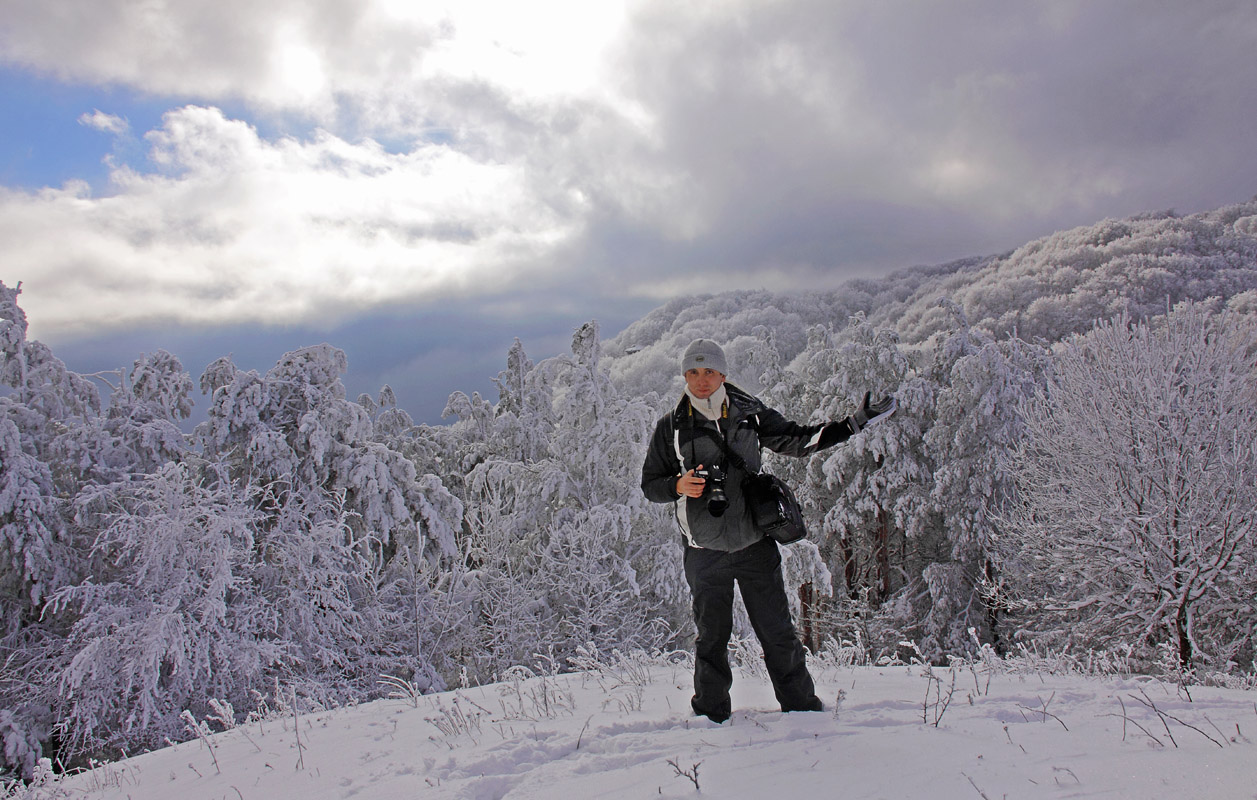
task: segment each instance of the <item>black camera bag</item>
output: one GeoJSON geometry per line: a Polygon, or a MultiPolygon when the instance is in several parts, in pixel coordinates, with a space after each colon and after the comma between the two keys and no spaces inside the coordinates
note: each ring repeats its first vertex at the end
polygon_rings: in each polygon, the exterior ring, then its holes
{"type": "Polygon", "coordinates": [[[749,474],[743,483],[743,493],[756,527],[768,536],[782,544],[789,544],[807,537],[807,531],[799,503],[790,487],[781,479],[769,473],[749,474]]]}

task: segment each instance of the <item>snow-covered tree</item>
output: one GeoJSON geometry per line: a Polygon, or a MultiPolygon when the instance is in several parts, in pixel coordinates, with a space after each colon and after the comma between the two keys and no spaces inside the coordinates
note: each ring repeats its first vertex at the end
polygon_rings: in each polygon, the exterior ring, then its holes
{"type": "Polygon", "coordinates": [[[923,438],[931,461],[935,466],[930,489],[931,521],[943,535],[942,547],[927,570],[921,571],[931,599],[923,624],[922,650],[931,658],[967,651],[974,643],[972,630],[984,641],[1000,641],[997,610],[983,598],[983,587],[995,580],[989,550],[997,528],[993,516],[1012,493],[1015,485],[1005,455],[1019,442],[1025,431],[1019,408],[1041,383],[1048,356],[1046,349],[1011,337],[998,342],[984,332],[971,328],[959,307],[949,301],[941,301],[955,315],[957,329],[934,349],[931,378],[938,388],[933,421],[923,438]]]}
{"type": "Polygon", "coordinates": [[[1056,359],[1053,377],[1026,408],[1027,436],[1012,462],[1019,500],[1007,511],[999,544],[1004,588],[1023,608],[1026,631],[1053,645],[1117,649],[1128,645],[1149,659],[1164,645],[1181,665],[1252,665],[1257,523],[1257,341],[1252,318],[1212,313],[1205,304],[1185,304],[1161,320],[1142,324],[1123,315],[1068,343],[1056,359]]]}
{"type": "Polygon", "coordinates": [[[261,489],[263,514],[255,533],[256,563],[250,566],[252,588],[263,600],[262,613],[276,640],[284,645],[283,659],[278,659],[272,671],[283,685],[296,688],[300,694],[327,705],[371,695],[381,675],[403,672],[386,654],[392,651],[376,588],[382,571],[373,547],[364,546],[351,512],[347,511],[343,493],[331,493],[313,486],[293,486],[277,480],[261,489]]]}
{"type": "Polygon", "coordinates": [[[623,395],[613,384],[602,361],[600,332],[596,322],[589,322],[574,333],[570,355],[554,359],[554,417],[556,426],[550,449],[551,456],[574,479],[575,489],[552,546],[556,553],[567,552],[584,564],[581,579],[568,587],[569,608],[580,608],[583,622],[577,630],[591,633],[587,638],[603,649],[659,646],[669,641],[684,618],[680,551],[674,523],[659,525],[659,508],[645,500],[640,491],[641,461],[656,420],[649,399],[623,395]],[[587,605],[601,593],[608,598],[606,610],[587,605]],[[564,534],[569,541],[580,536],[584,543],[564,543],[564,534]]]}
{"type": "MultiPolygon", "coordinates": [[[[876,395],[895,394],[900,410],[888,420],[809,460],[800,475],[801,494],[817,512],[816,539],[834,579],[835,603],[848,614],[870,618],[882,604],[903,587],[912,577],[907,561],[911,543],[909,523],[921,501],[921,446],[918,432],[922,397],[912,376],[910,364],[893,331],[873,325],[862,314],[852,317],[841,330],[830,332],[815,330],[805,353],[790,366],[795,384],[788,392],[802,404],[796,414],[801,417],[811,409],[811,422],[840,420],[855,412],[867,391],[876,395]]],[[[865,640],[872,646],[892,646],[903,636],[896,631],[886,642],[865,640]]],[[[845,630],[850,620],[836,618],[832,622],[845,630]]]]}
{"type": "Polygon", "coordinates": [[[273,503],[319,491],[336,496],[357,541],[382,567],[400,543],[424,545],[413,550],[435,556],[453,551],[452,526],[438,511],[448,506],[448,496],[438,482],[421,480],[410,460],[381,441],[395,432],[377,438],[370,413],[362,405],[347,401],[340,377],[348,367],[343,351],[321,344],[287,353],[265,376],[239,370],[226,357],[210,364],[201,380],[202,389],[212,393],[208,420],[197,427],[196,436],[206,457],[229,465],[233,479],[268,488],[273,503]]]}
{"type": "Polygon", "coordinates": [[[201,719],[214,699],[245,709],[253,702],[252,691],[265,691],[268,669],[284,655],[285,643],[277,641],[274,617],[280,611],[258,592],[253,577],[257,511],[237,487],[214,476],[200,476],[188,466],[171,463],[126,487],[106,486],[84,491],[77,500],[78,514],[101,532],[94,545],[95,576],[56,594],[52,609],[68,608],[76,618],[66,644],[65,664],[59,674],[47,676],[55,683],[63,757],[115,747],[157,746],[168,737],[180,738],[182,712],[189,709],[201,719]]]}
{"type": "Polygon", "coordinates": [[[256,487],[254,502],[261,513],[255,535],[260,564],[254,574],[259,592],[275,604],[275,630],[291,657],[277,668],[286,678],[327,699],[345,700],[372,692],[381,673],[426,681],[435,673],[427,658],[439,657],[420,645],[425,622],[412,616],[422,610],[415,603],[415,573],[454,553],[455,530],[463,508],[436,476],[419,474],[412,460],[392,446],[405,438],[404,420],[391,411],[393,403],[385,392],[373,418],[371,404],[347,402],[340,377],[348,367],[344,353],[325,344],[289,352],[265,376],[239,370],[227,358],[213,362],[202,377],[202,388],[212,393],[209,417],[195,432],[206,456],[224,467],[235,485],[256,487]],[[377,432],[375,421],[384,420],[386,429],[377,432]]]}
{"type": "Polygon", "coordinates": [[[56,422],[100,411],[99,394],[87,379],[71,371],[41,342],[27,338],[27,322],[25,314],[16,301],[21,287],[9,288],[0,281],[0,384],[13,388],[9,400],[34,411],[36,415],[23,418],[21,427],[23,434],[44,443],[53,438],[47,427],[56,422]]]}
{"type": "Polygon", "coordinates": [[[192,381],[177,358],[163,350],[136,359],[130,372],[101,373],[94,376],[109,386],[108,403],[104,413],[87,415],[76,425],[67,427],[52,443],[53,458],[63,466],[63,479],[72,494],[85,487],[128,482],[138,475],[149,474],[168,463],[178,463],[191,453],[189,440],[178,425],[190,416],[192,381]]]}
{"type": "Polygon", "coordinates": [[[525,352],[521,341],[517,338],[508,352],[506,369],[499,373],[495,381],[499,391],[499,401],[494,410],[499,435],[516,449],[515,454],[506,454],[521,462],[531,462],[544,457],[556,424],[550,396],[543,382],[530,378],[535,366],[525,352]]]}
{"type": "Polygon", "coordinates": [[[54,719],[31,678],[46,669],[45,657],[56,645],[57,631],[41,620],[38,613],[48,593],[56,590],[62,579],[56,557],[63,534],[61,518],[54,496],[53,479],[48,467],[23,449],[19,429],[13,421],[0,412],[0,627],[0,741],[5,755],[2,762],[29,776],[42,752],[41,742],[49,736],[54,719]]]}
{"type": "Polygon", "coordinates": [[[56,586],[55,544],[61,532],[61,522],[56,505],[53,478],[49,467],[23,448],[20,430],[12,419],[0,414],[0,598],[0,603],[6,607],[0,636],[14,631],[21,619],[43,600],[45,593],[56,586]]]}
{"type": "Polygon", "coordinates": [[[457,442],[458,462],[470,467],[463,481],[466,518],[460,540],[461,566],[448,578],[448,600],[467,609],[459,658],[477,680],[543,654],[559,664],[582,648],[606,649],[659,646],[668,640],[681,615],[677,580],[680,560],[672,523],[657,525],[638,489],[641,457],[654,420],[652,409],[638,398],[624,396],[613,387],[601,363],[601,343],[596,323],[589,323],[574,333],[571,352],[533,365],[517,341],[508,355],[508,369],[498,377],[501,400],[495,408],[459,393],[449,403],[461,418],[443,437],[457,442]]]}
{"type": "Polygon", "coordinates": [[[0,383],[7,389],[0,393],[0,676],[0,734],[3,738],[3,763],[30,774],[54,725],[49,697],[40,681],[61,651],[62,621],[43,611],[48,598],[74,579],[86,556],[76,548],[70,501],[76,488],[72,477],[77,465],[60,459],[56,444],[96,417],[100,408],[99,395],[89,381],[70,371],[44,344],[27,338],[27,320],[17,301],[21,286],[9,288],[0,281],[0,383]]]}

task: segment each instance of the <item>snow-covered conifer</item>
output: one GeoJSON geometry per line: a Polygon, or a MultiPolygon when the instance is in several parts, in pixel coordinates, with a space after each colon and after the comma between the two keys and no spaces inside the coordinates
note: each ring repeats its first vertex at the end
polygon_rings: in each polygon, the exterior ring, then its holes
{"type": "Polygon", "coordinates": [[[343,352],[324,344],[287,353],[265,376],[238,370],[224,358],[210,365],[202,379],[202,387],[212,391],[208,420],[197,427],[196,436],[206,455],[231,465],[234,480],[265,486],[278,482],[273,498],[299,497],[314,491],[338,494],[356,540],[378,560],[386,560],[400,539],[418,534],[426,541],[420,552],[452,552],[451,525],[429,511],[449,505],[444,497],[433,500],[428,496],[445,492],[431,481],[421,482],[412,462],[380,440],[397,434],[396,429],[377,437],[371,416],[363,406],[346,400],[340,377],[348,366],[343,352]]]}
{"type": "Polygon", "coordinates": [[[679,611],[675,577],[659,581],[661,560],[679,561],[672,524],[654,525],[656,518],[642,514],[646,504],[638,488],[640,460],[655,412],[640,400],[617,393],[601,363],[601,343],[596,322],[575,331],[571,352],[533,365],[517,341],[498,380],[502,398],[492,412],[466,395],[452,396],[450,406],[461,418],[447,437],[459,443],[457,460],[471,467],[464,478],[465,528],[460,537],[461,567],[450,578],[448,600],[465,608],[462,659],[476,677],[486,678],[514,664],[529,663],[538,652],[556,659],[559,666],[580,648],[607,649],[658,646],[668,638],[679,611]],[[667,612],[651,614],[643,609],[644,597],[658,598],[665,593],[667,612]]]}
{"type": "Polygon", "coordinates": [[[998,529],[992,517],[1013,494],[1014,480],[1005,457],[1023,436],[1024,425],[1018,408],[1041,385],[1048,358],[1047,350],[1012,337],[998,342],[984,332],[971,328],[959,307],[943,299],[956,318],[956,329],[936,346],[930,373],[938,388],[933,423],[923,436],[932,463],[936,464],[930,494],[933,518],[945,539],[945,549],[937,553],[931,580],[926,580],[931,606],[921,647],[932,657],[965,651],[973,645],[973,631],[985,642],[1008,633],[997,629],[997,608],[990,606],[982,591],[996,579],[990,557],[991,542],[998,529]],[[958,592],[957,596],[941,597],[939,591],[958,592]]]}

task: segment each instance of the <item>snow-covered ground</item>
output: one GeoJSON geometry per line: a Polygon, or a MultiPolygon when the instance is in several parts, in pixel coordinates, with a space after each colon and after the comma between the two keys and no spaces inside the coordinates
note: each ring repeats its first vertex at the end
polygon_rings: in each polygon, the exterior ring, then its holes
{"type": "Polygon", "coordinates": [[[732,798],[820,797],[957,800],[1017,798],[1257,798],[1257,691],[1194,686],[1189,689],[1149,679],[986,671],[985,665],[931,669],[921,666],[814,668],[826,712],[779,714],[765,675],[739,671],[735,676],[733,718],[721,726],[689,715],[690,677],[688,664],[622,659],[585,672],[549,677],[518,675],[502,683],[419,697],[404,696],[318,713],[288,712],[56,781],[32,793],[37,798],[312,800],[319,798],[685,798],[701,796],[732,798]]]}

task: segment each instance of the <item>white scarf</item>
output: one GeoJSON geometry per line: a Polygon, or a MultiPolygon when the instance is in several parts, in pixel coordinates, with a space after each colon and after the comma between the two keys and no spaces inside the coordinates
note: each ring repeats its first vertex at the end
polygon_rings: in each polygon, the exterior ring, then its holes
{"type": "Polygon", "coordinates": [[[685,391],[690,400],[691,406],[708,419],[716,421],[721,418],[724,405],[727,399],[727,393],[723,382],[707,399],[698,399],[687,387],[685,391]]]}

